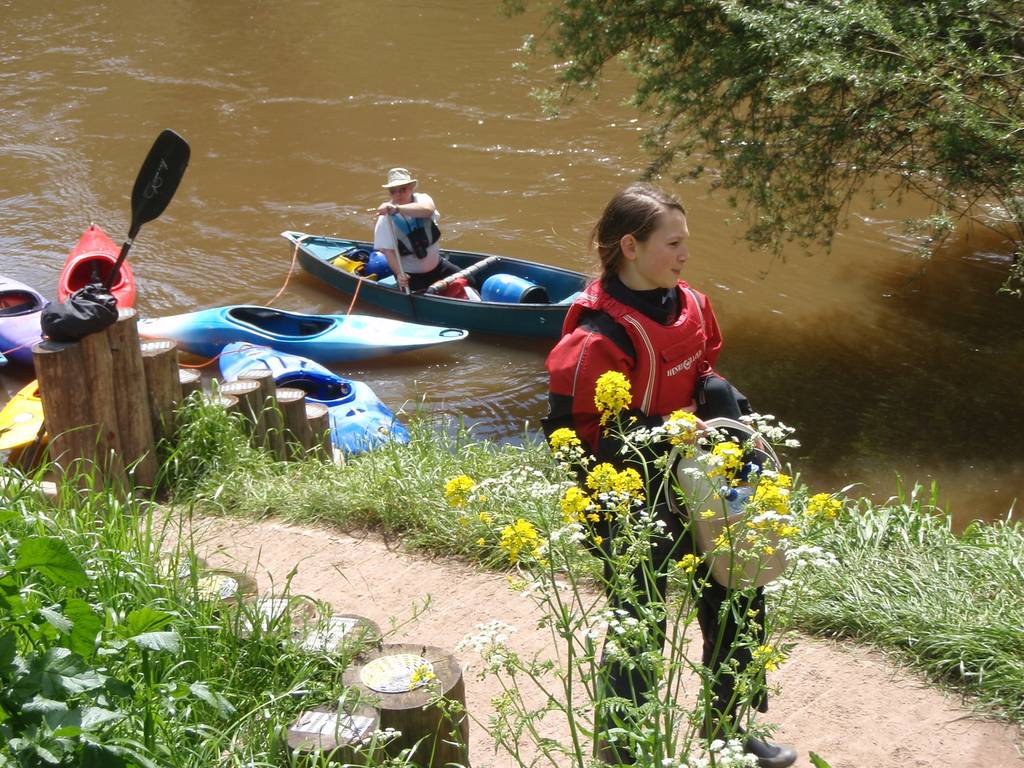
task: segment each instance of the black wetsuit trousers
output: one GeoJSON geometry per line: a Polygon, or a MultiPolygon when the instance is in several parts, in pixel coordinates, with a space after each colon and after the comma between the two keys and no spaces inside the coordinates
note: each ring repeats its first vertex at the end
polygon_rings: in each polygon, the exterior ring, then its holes
{"type": "MultiPolygon", "coordinates": [[[[722,671],[723,663],[735,658],[739,671],[745,669],[753,657],[747,644],[737,645],[736,640],[745,630],[751,634],[756,644],[764,643],[765,609],[764,593],[761,588],[739,592],[729,590],[715,582],[702,564],[695,575],[694,583],[703,579],[707,584],[695,591],[697,616],[703,639],[702,662],[711,675],[711,699],[718,716],[731,716],[736,708],[734,697],[734,676],[722,671]]],[[[664,605],[666,600],[668,573],[678,559],[693,550],[686,521],[663,503],[655,507],[656,519],[664,523],[663,535],[657,535],[651,545],[649,561],[638,565],[632,575],[632,599],[622,599],[615,589],[609,595],[609,608],[619,609],[639,621],[645,621],[646,608],[652,601],[664,605]]],[[[602,662],[608,685],[615,695],[639,703],[646,701],[653,675],[641,669],[632,669],[607,657],[602,662]]],[[[648,630],[650,647],[636,650],[663,650],[666,637],[666,621],[664,617],[648,630]]],[[[608,553],[615,530],[608,530],[609,535],[602,546],[606,585],[613,579],[608,553]]],[[[767,711],[767,695],[762,691],[751,704],[761,712],[767,711]]]]}

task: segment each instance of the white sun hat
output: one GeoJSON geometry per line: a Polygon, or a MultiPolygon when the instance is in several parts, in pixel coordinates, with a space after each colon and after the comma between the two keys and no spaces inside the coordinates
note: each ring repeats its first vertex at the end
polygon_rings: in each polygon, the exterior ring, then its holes
{"type": "Polygon", "coordinates": [[[389,188],[397,186],[402,186],[411,183],[416,183],[416,179],[412,178],[410,173],[406,168],[397,167],[389,170],[387,176],[387,182],[381,186],[384,188],[389,188]]]}

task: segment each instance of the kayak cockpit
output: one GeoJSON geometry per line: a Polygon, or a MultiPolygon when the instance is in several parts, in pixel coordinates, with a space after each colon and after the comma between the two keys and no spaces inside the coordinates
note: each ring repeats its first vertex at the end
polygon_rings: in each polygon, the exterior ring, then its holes
{"type": "Polygon", "coordinates": [[[307,397],[319,401],[326,402],[345,399],[352,396],[352,385],[340,380],[332,381],[300,375],[292,376],[288,374],[278,377],[278,386],[296,388],[305,392],[307,397]]]}
{"type": "Polygon", "coordinates": [[[14,316],[34,311],[41,309],[42,303],[37,296],[27,291],[13,290],[0,295],[0,316],[14,316]]]}
{"type": "Polygon", "coordinates": [[[283,336],[298,337],[311,337],[321,334],[334,326],[335,321],[326,318],[289,313],[265,307],[232,307],[227,314],[232,320],[255,327],[267,333],[283,336]]]}

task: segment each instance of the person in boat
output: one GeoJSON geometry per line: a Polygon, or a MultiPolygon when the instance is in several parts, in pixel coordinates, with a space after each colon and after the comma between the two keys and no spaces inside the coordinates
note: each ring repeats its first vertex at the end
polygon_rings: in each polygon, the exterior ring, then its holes
{"type": "MultiPolygon", "coordinates": [[[[631,383],[632,402],[619,421],[630,429],[660,426],[668,415],[682,408],[696,414],[699,428],[705,427],[701,419],[750,413],[745,398],[712,371],[722,346],[722,334],[708,298],[679,278],[688,256],[688,225],[684,207],[668,193],[647,184],[634,184],[614,194],[590,236],[599,258],[601,273],[571,305],[563,327],[563,335],[545,361],[549,376],[549,414],[541,421],[548,437],[558,428],[572,428],[594,460],[625,469],[621,437],[602,429],[595,397],[597,379],[607,371],[619,371],[631,383]],[[707,387],[709,407],[698,408],[694,399],[699,387],[707,387]]],[[[785,768],[796,760],[795,750],[747,735],[734,720],[738,713],[735,680],[725,659],[737,661],[742,671],[752,660],[750,644],[739,639],[745,634],[763,638],[765,604],[762,588],[733,593],[713,580],[709,570],[701,563],[694,582],[707,581],[695,596],[703,641],[703,662],[716,680],[708,693],[711,703],[701,731],[706,738],[741,738],[745,751],[756,756],[762,768],[785,768]]],[[[632,598],[611,596],[612,606],[643,622],[648,605],[665,602],[668,569],[694,548],[686,521],[655,488],[645,491],[662,534],[653,536],[646,566],[635,572],[632,598]]],[[[602,706],[602,700],[613,695],[641,705],[648,695],[650,675],[604,657],[602,667],[606,682],[597,702],[598,734],[613,726],[610,708],[602,706]]],[[[616,530],[614,521],[593,523],[592,551],[605,562],[605,583],[611,578],[610,562],[616,530]]],[[[599,736],[595,740],[598,756],[611,762],[632,762],[634,758],[599,736]]],[[[630,653],[665,649],[665,618],[648,628],[651,648],[634,648],[630,653]]],[[[762,689],[749,705],[766,712],[767,698],[762,689]]]]}
{"type": "Polygon", "coordinates": [[[441,279],[459,270],[440,254],[439,242],[441,233],[437,225],[440,216],[433,200],[429,195],[415,191],[417,182],[406,168],[396,167],[388,171],[386,183],[382,185],[389,193],[389,200],[382,202],[376,211],[377,219],[374,231],[374,249],[384,253],[400,287],[404,290],[421,291],[441,279]]]}

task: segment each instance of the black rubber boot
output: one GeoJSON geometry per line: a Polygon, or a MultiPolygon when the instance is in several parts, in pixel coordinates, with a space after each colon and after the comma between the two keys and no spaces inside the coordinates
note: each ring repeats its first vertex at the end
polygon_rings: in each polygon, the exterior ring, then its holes
{"type": "Polygon", "coordinates": [[[762,740],[752,736],[746,736],[743,740],[743,748],[745,753],[754,755],[757,759],[760,768],[787,768],[794,763],[797,757],[796,751],[791,747],[762,740]]]}

